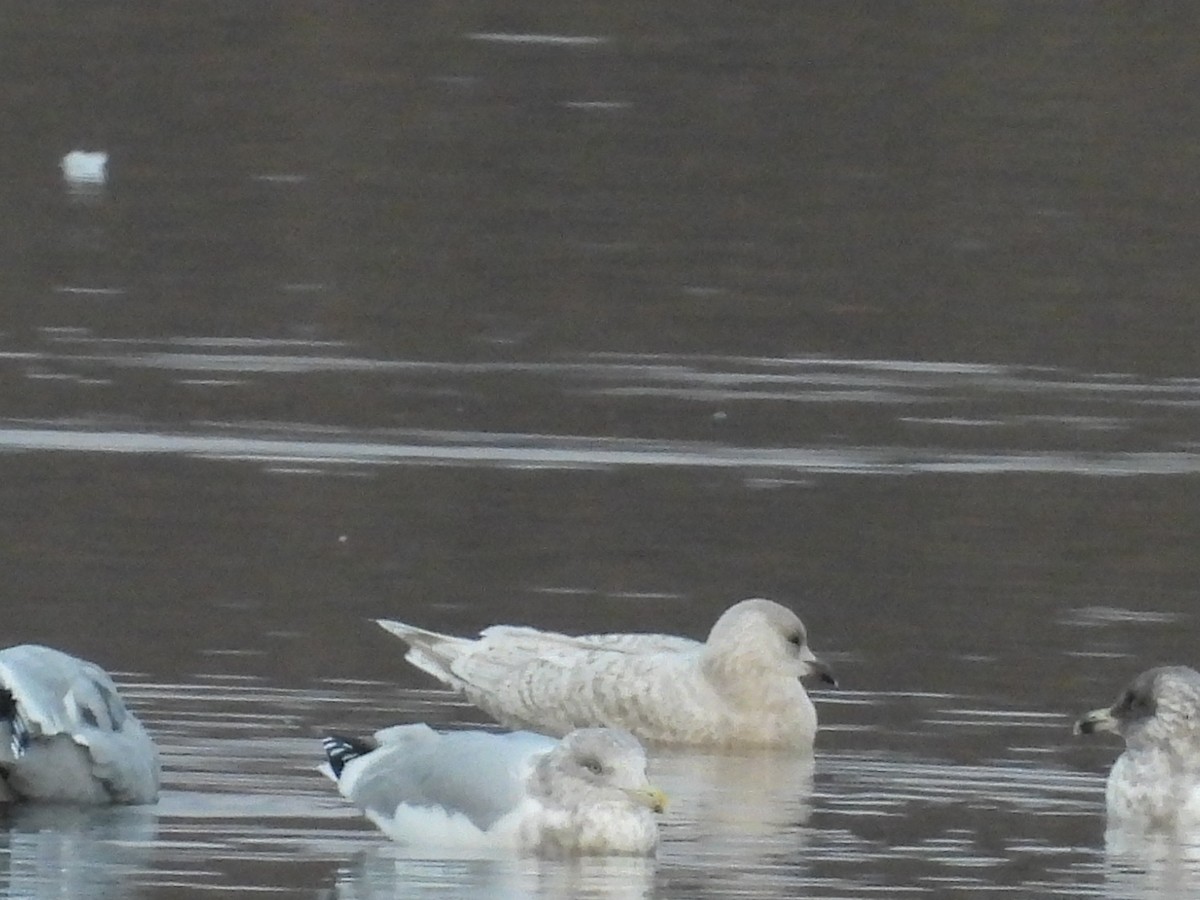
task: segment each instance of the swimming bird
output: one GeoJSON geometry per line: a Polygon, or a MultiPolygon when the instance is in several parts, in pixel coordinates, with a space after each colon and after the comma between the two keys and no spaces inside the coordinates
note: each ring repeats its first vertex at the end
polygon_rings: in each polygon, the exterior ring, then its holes
{"type": "Polygon", "coordinates": [[[22,645],[0,650],[0,801],[54,801],[83,804],[145,804],[157,800],[160,766],[156,746],[138,719],[126,708],[111,677],[99,666],[46,646],[22,645]]]}
{"type": "Polygon", "coordinates": [[[792,611],[767,599],[747,599],[732,606],[717,620],[704,643],[683,637],[657,634],[603,634],[574,637],[530,628],[499,625],[484,630],[478,639],[449,636],[392,620],[379,619],[376,623],[409,644],[405,659],[457,691],[508,728],[527,728],[559,736],[579,727],[623,727],[645,742],[714,747],[785,747],[811,751],[817,727],[816,710],[799,678],[812,675],[829,684],[837,684],[829,668],[810,650],[804,625],[792,611]]]}
{"type": "Polygon", "coordinates": [[[339,792],[391,838],[404,844],[478,850],[496,849],[537,856],[653,855],[658,843],[658,828],[652,813],[664,810],[666,796],[647,782],[645,750],[631,734],[613,729],[580,729],[559,740],[527,732],[491,733],[478,730],[439,732],[422,723],[388,727],[367,740],[331,735],[323,740],[327,761],[321,770],[337,784],[339,792]]]}
{"type": "Polygon", "coordinates": [[[1200,838],[1200,673],[1186,666],[1157,667],[1141,673],[1123,690],[1112,706],[1088,712],[1075,723],[1076,734],[1111,731],[1125,738],[1126,749],[1112,767],[1106,783],[1106,805],[1109,825],[1134,826],[1140,829],[1185,835],[1190,831],[1200,838]]]}

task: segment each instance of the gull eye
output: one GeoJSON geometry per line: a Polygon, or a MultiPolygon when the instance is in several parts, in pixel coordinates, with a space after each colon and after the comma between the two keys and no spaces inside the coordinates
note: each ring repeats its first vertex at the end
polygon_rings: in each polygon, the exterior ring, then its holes
{"type": "Polygon", "coordinates": [[[1151,696],[1129,689],[1121,697],[1116,707],[1116,712],[1130,718],[1149,717],[1155,713],[1155,704],[1151,696]]]}
{"type": "Polygon", "coordinates": [[[803,646],[804,641],[803,637],[799,632],[793,633],[787,637],[787,642],[797,647],[803,646]]]}
{"type": "Polygon", "coordinates": [[[599,775],[603,773],[603,767],[597,759],[589,758],[582,761],[581,764],[585,769],[594,775],[599,775]]]}

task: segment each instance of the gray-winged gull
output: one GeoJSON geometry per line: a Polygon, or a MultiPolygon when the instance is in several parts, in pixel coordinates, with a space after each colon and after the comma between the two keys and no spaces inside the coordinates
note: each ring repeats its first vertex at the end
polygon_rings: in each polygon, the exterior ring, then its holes
{"type": "Polygon", "coordinates": [[[138,719],[126,707],[109,675],[99,666],[45,646],[23,645],[0,650],[0,800],[54,801],[87,804],[138,804],[155,802],[158,794],[159,759],[156,747],[138,719]]]}
{"type": "Polygon", "coordinates": [[[645,752],[633,735],[614,729],[580,729],[559,740],[527,732],[493,733],[478,731],[438,732],[421,723],[388,727],[366,740],[330,735],[323,740],[328,762],[321,768],[342,794],[392,839],[405,844],[472,850],[496,849],[540,856],[651,855],[658,845],[658,828],[651,811],[662,812],[667,798],[647,782],[645,752]]]}
{"type": "Polygon", "coordinates": [[[1172,666],[1149,669],[1136,677],[1121,693],[1113,705],[1086,713],[1075,725],[1076,733],[1114,732],[1124,737],[1126,748],[1111,768],[1106,787],[1106,804],[1109,823],[1181,835],[1191,832],[1200,838],[1200,756],[1200,674],[1187,666],[1172,666]]]}
{"type": "Polygon", "coordinates": [[[620,727],[649,742],[716,747],[757,746],[811,750],[817,727],[816,710],[799,678],[811,675],[835,685],[830,669],[809,649],[805,627],[793,611],[766,599],[749,599],[733,605],[716,622],[704,643],[683,637],[654,634],[608,634],[573,637],[531,628],[499,625],[485,629],[478,639],[449,636],[391,620],[377,620],[379,625],[408,643],[407,661],[465,695],[467,699],[506,726],[562,735],[577,727],[620,727]]]}

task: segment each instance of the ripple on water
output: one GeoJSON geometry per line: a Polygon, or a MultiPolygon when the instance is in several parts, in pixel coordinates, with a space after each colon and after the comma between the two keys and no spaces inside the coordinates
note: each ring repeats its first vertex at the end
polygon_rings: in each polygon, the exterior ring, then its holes
{"type": "MultiPolygon", "coordinates": [[[[168,382],[215,394],[208,405],[228,412],[228,423],[200,423],[179,431],[175,415],[116,431],[104,423],[14,422],[0,430],[0,448],[100,453],[167,453],[268,463],[295,474],[310,474],[313,466],[393,464],[570,468],[574,469],[653,466],[747,470],[760,483],[787,483],[788,475],[866,475],[1042,473],[1102,477],[1191,474],[1200,470],[1191,416],[1200,412],[1200,383],[1193,379],[1149,379],[1059,369],[896,360],[587,354],[564,359],[495,362],[375,358],[346,342],[246,337],[151,339],[100,338],[77,328],[46,329],[36,349],[6,354],[0,361],[30,378],[63,381],[62,390],[89,387],[89,408],[97,405],[96,389],[157,373],[168,382]],[[388,396],[470,396],[475,404],[505,408],[526,393],[604,404],[607,422],[613,403],[625,404],[641,419],[647,412],[699,408],[702,416],[684,415],[679,422],[707,424],[657,440],[566,433],[564,421],[548,418],[528,433],[503,433],[502,428],[468,432],[321,427],[300,422],[255,423],[242,416],[246,408],[262,409],[279,379],[305,379],[305,390],[326,385],[343,397],[346,377],[379,379],[388,396]],[[855,404],[854,432],[835,435],[811,431],[811,418],[791,413],[797,405],[855,404]],[[754,430],[767,417],[770,431],[754,430]]],[[[553,410],[562,405],[538,403],[537,409],[553,410]]]]}
{"type": "MultiPolygon", "coordinates": [[[[747,897],[838,897],[934,895],[942,891],[1090,895],[1105,879],[1099,843],[1081,841],[1080,832],[1099,828],[1103,779],[1045,757],[1034,764],[995,746],[990,758],[954,763],[923,751],[827,749],[814,760],[774,754],[716,755],[659,748],[651,751],[651,776],[672,798],[662,821],[663,842],[657,860],[546,861],[462,858],[395,846],[346,805],[315,768],[321,758],[317,736],[330,725],[361,733],[399,721],[427,720],[444,725],[472,719],[462,704],[443,691],[406,691],[372,681],[322,681],[306,689],[287,689],[255,677],[199,677],[191,684],[164,684],[122,676],[130,702],[159,738],[165,765],[163,797],[157,808],[80,814],[47,832],[40,821],[13,819],[9,829],[9,896],[33,896],[36,885],[80,885],[78,896],[177,896],[179,892],[269,890],[279,895],[311,896],[316,885],[336,897],[412,896],[747,897]]],[[[1051,718],[1036,712],[996,713],[966,697],[860,693],[846,698],[861,715],[885,721],[888,710],[919,711],[907,744],[925,748],[962,722],[1002,720],[1010,735],[1046,729],[1051,718]]],[[[853,731],[836,740],[864,743],[853,731]]],[[[887,745],[886,730],[872,743],[887,745]]]]}

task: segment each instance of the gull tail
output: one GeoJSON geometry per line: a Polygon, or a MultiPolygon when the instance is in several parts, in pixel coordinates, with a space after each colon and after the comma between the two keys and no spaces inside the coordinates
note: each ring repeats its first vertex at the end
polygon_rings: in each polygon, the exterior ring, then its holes
{"type": "Polygon", "coordinates": [[[402,640],[410,646],[404,657],[408,662],[450,687],[462,690],[465,686],[462,679],[454,674],[453,667],[455,662],[477,644],[476,640],[451,636],[423,629],[394,620],[376,619],[376,624],[402,640]]]}

